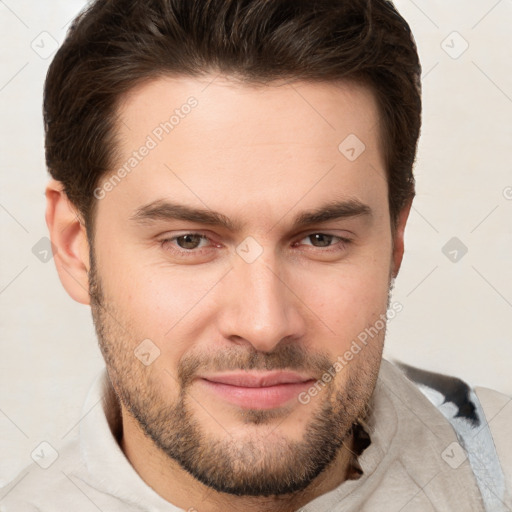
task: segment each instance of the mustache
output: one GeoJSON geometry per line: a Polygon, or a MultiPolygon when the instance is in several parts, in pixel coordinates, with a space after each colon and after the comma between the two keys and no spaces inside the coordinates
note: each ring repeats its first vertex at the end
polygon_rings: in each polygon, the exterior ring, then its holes
{"type": "Polygon", "coordinates": [[[183,357],[179,364],[177,378],[183,388],[187,387],[199,373],[206,373],[245,370],[290,370],[310,373],[313,378],[321,378],[322,375],[333,363],[326,353],[309,352],[303,347],[296,344],[282,345],[272,352],[264,352],[242,347],[231,347],[218,353],[196,354],[189,354],[183,357]]]}

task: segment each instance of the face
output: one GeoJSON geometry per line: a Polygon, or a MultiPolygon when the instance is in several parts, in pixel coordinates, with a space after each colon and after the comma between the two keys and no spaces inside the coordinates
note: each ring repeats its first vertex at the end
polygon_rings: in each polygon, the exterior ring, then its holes
{"type": "Polygon", "coordinates": [[[90,286],[93,316],[110,377],[122,403],[123,418],[144,431],[163,455],[212,488],[230,494],[267,496],[302,490],[334,460],[355,421],[363,415],[377,378],[384,337],[384,322],[393,267],[393,243],[376,103],[370,90],[354,84],[299,83],[253,87],[214,77],[207,79],[162,78],[134,89],[120,105],[118,160],[115,173],[99,183],[90,286]],[[361,342],[365,329],[377,326],[378,333],[361,342]]]}

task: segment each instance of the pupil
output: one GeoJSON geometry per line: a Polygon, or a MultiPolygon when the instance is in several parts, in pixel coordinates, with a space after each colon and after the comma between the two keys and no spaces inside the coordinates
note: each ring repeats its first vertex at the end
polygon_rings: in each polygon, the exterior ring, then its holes
{"type": "Polygon", "coordinates": [[[320,247],[324,247],[329,246],[332,241],[333,237],[332,235],[328,235],[319,233],[320,234],[315,234],[310,237],[312,241],[314,246],[320,247]]]}
{"type": "Polygon", "coordinates": [[[189,249],[193,249],[198,247],[200,243],[201,239],[201,235],[187,234],[188,235],[184,235],[177,238],[178,245],[182,248],[189,249]]]}

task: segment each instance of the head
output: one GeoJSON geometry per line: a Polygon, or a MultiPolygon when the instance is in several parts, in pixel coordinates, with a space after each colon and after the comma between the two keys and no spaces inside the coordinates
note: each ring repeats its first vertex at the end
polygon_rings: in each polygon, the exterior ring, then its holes
{"type": "Polygon", "coordinates": [[[390,288],[402,261],[404,228],[414,192],[413,165],[420,125],[419,61],[408,25],[388,1],[192,0],[111,1],[94,3],[78,17],[48,71],[44,103],[47,164],[53,179],[48,188],[47,220],[57,252],[55,258],[62,282],[74,300],[91,305],[98,338],[112,383],[122,403],[123,421],[144,432],[162,455],[204,484],[222,492],[241,495],[280,495],[304,489],[334,461],[355,422],[364,415],[377,378],[382,352],[390,288]],[[281,379],[266,395],[234,392],[233,379],[281,379]]]}

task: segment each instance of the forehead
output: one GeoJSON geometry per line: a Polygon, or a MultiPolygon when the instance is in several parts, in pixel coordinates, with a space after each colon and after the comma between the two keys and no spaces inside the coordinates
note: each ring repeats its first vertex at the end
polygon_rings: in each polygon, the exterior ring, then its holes
{"type": "Polygon", "coordinates": [[[323,141],[325,146],[329,146],[349,130],[363,138],[377,133],[378,111],[375,96],[369,87],[352,82],[272,82],[268,84],[250,84],[225,76],[207,76],[199,78],[177,77],[162,77],[137,86],[123,96],[119,109],[120,124],[118,128],[123,139],[131,140],[130,132],[134,127],[147,133],[155,131],[158,139],[158,126],[170,121],[174,128],[178,128],[171,138],[178,138],[180,132],[186,136],[191,129],[197,137],[208,133],[212,142],[228,143],[228,135],[232,146],[244,144],[249,140],[255,143],[270,143],[276,134],[280,139],[274,141],[281,145],[286,139],[291,144],[309,143],[314,144],[323,141]],[[198,104],[190,110],[187,106],[187,102],[198,104]],[[180,122],[188,117],[192,119],[187,122],[180,122]]]}
{"type": "Polygon", "coordinates": [[[367,87],[352,83],[301,82],[248,85],[223,76],[199,78],[171,77],[159,78],[135,88],[124,97],[118,112],[118,159],[114,168],[114,174],[124,167],[123,177],[109,195],[109,201],[115,200],[122,205],[138,205],[166,197],[230,214],[250,202],[269,214],[282,215],[275,205],[290,209],[298,200],[307,208],[315,207],[315,203],[355,197],[366,203],[374,196],[386,197],[387,188],[380,139],[378,109],[374,95],[367,87]]]}

